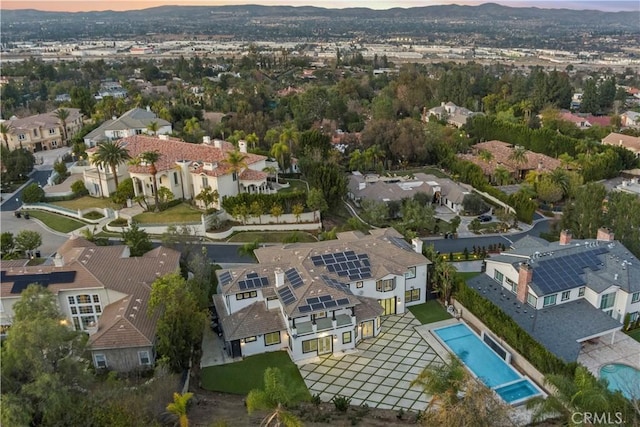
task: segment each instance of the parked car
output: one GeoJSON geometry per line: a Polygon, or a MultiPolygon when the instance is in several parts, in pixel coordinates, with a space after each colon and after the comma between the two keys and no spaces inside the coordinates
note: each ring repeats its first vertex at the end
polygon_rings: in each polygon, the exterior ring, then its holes
{"type": "Polygon", "coordinates": [[[492,216],[488,214],[483,214],[479,216],[478,215],[478,220],[482,222],[489,222],[492,220],[492,216]]]}

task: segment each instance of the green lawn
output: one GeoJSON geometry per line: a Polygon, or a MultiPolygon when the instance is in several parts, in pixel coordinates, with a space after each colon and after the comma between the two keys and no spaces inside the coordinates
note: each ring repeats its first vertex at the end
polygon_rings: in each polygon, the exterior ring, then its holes
{"type": "Polygon", "coordinates": [[[640,342],[640,328],[626,333],[628,334],[628,335],[637,341],[640,342]]]}
{"type": "Polygon", "coordinates": [[[307,192],[308,187],[306,182],[302,180],[292,179],[288,179],[287,181],[290,185],[290,187],[282,189],[283,190],[278,191],[282,193],[287,193],[297,191],[302,191],[307,192]]]}
{"type": "Polygon", "coordinates": [[[466,281],[482,273],[478,272],[457,272],[458,276],[459,276],[466,281]]]}
{"type": "Polygon", "coordinates": [[[79,198],[71,200],[66,201],[62,201],[50,202],[50,204],[56,205],[70,209],[74,210],[92,208],[90,207],[103,208],[107,208],[118,209],[121,207],[116,204],[112,202],[109,198],[97,198],[88,196],[84,196],[79,198]]]}
{"type": "Polygon", "coordinates": [[[134,220],[140,224],[163,224],[186,223],[193,223],[201,221],[202,212],[185,203],[183,203],[160,212],[145,212],[133,217],[134,220]]]}
{"type": "Polygon", "coordinates": [[[287,381],[294,389],[299,388],[306,391],[305,395],[309,398],[309,393],[297,367],[291,360],[286,351],[276,351],[247,357],[242,361],[229,364],[206,367],[201,370],[201,384],[203,388],[212,391],[246,395],[250,390],[263,387],[264,372],[269,367],[276,367],[280,369],[287,381]]]}
{"type": "Polygon", "coordinates": [[[402,170],[385,171],[385,173],[400,175],[409,175],[417,173],[422,173],[435,176],[441,178],[449,178],[447,175],[437,168],[435,167],[426,166],[426,167],[410,169],[402,170]]]}
{"type": "Polygon", "coordinates": [[[411,312],[422,324],[426,324],[448,319],[451,318],[451,315],[447,313],[443,306],[437,300],[433,300],[425,303],[408,307],[411,312]]]}
{"type": "Polygon", "coordinates": [[[43,211],[29,210],[30,216],[41,221],[50,228],[56,231],[64,233],[68,233],[86,225],[86,224],[75,219],[53,213],[43,211]]]}
{"type": "MultiPolygon", "coordinates": [[[[227,241],[230,242],[252,242],[256,240],[266,243],[283,243],[285,239],[289,238],[292,235],[293,231],[271,232],[262,231],[260,232],[239,232],[230,237],[227,241]]],[[[312,235],[306,232],[300,231],[296,231],[300,242],[317,242],[317,239],[312,235]]]]}

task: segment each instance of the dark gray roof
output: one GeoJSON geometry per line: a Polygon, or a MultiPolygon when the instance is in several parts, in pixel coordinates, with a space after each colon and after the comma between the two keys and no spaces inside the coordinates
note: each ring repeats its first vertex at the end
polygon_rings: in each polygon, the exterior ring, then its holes
{"type": "Polygon", "coordinates": [[[468,281],[468,285],[482,296],[492,302],[499,307],[538,342],[555,355],[567,362],[576,361],[581,349],[581,342],[620,329],[622,325],[617,321],[602,311],[592,306],[588,301],[581,299],[538,310],[526,304],[520,303],[515,296],[486,275],[480,275],[468,281]]]}

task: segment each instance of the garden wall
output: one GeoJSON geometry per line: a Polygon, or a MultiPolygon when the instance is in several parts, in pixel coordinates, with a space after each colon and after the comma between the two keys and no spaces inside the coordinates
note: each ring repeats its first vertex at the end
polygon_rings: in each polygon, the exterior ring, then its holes
{"type": "Polygon", "coordinates": [[[23,204],[21,210],[41,210],[68,216],[86,222],[93,224],[97,224],[106,218],[111,218],[115,216],[112,210],[107,208],[89,208],[81,210],[80,209],[76,210],[68,209],[60,206],[44,203],[35,203],[31,204],[23,204]],[[95,219],[89,219],[84,217],[85,214],[93,211],[102,214],[105,218],[95,219]]]}

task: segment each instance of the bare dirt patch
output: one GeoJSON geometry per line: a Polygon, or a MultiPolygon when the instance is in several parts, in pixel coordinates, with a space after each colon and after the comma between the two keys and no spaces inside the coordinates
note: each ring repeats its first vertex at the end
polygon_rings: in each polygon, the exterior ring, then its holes
{"type": "MultiPolygon", "coordinates": [[[[399,414],[398,411],[369,408],[365,409],[353,406],[345,413],[337,412],[332,404],[324,403],[316,407],[308,402],[291,411],[302,420],[304,426],[316,427],[325,426],[339,427],[355,425],[369,427],[397,427],[417,424],[416,414],[410,413],[399,414]],[[397,417],[401,415],[402,419],[397,417]]],[[[260,425],[265,413],[256,413],[249,415],[244,404],[245,396],[213,392],[197,388],[190,391],[194,393],[192,406],[190,407],[189,414],[190,425],[196,427],[213,425],[217,422],[226,421],[227,425],[235,427],[260,425]]]]}

